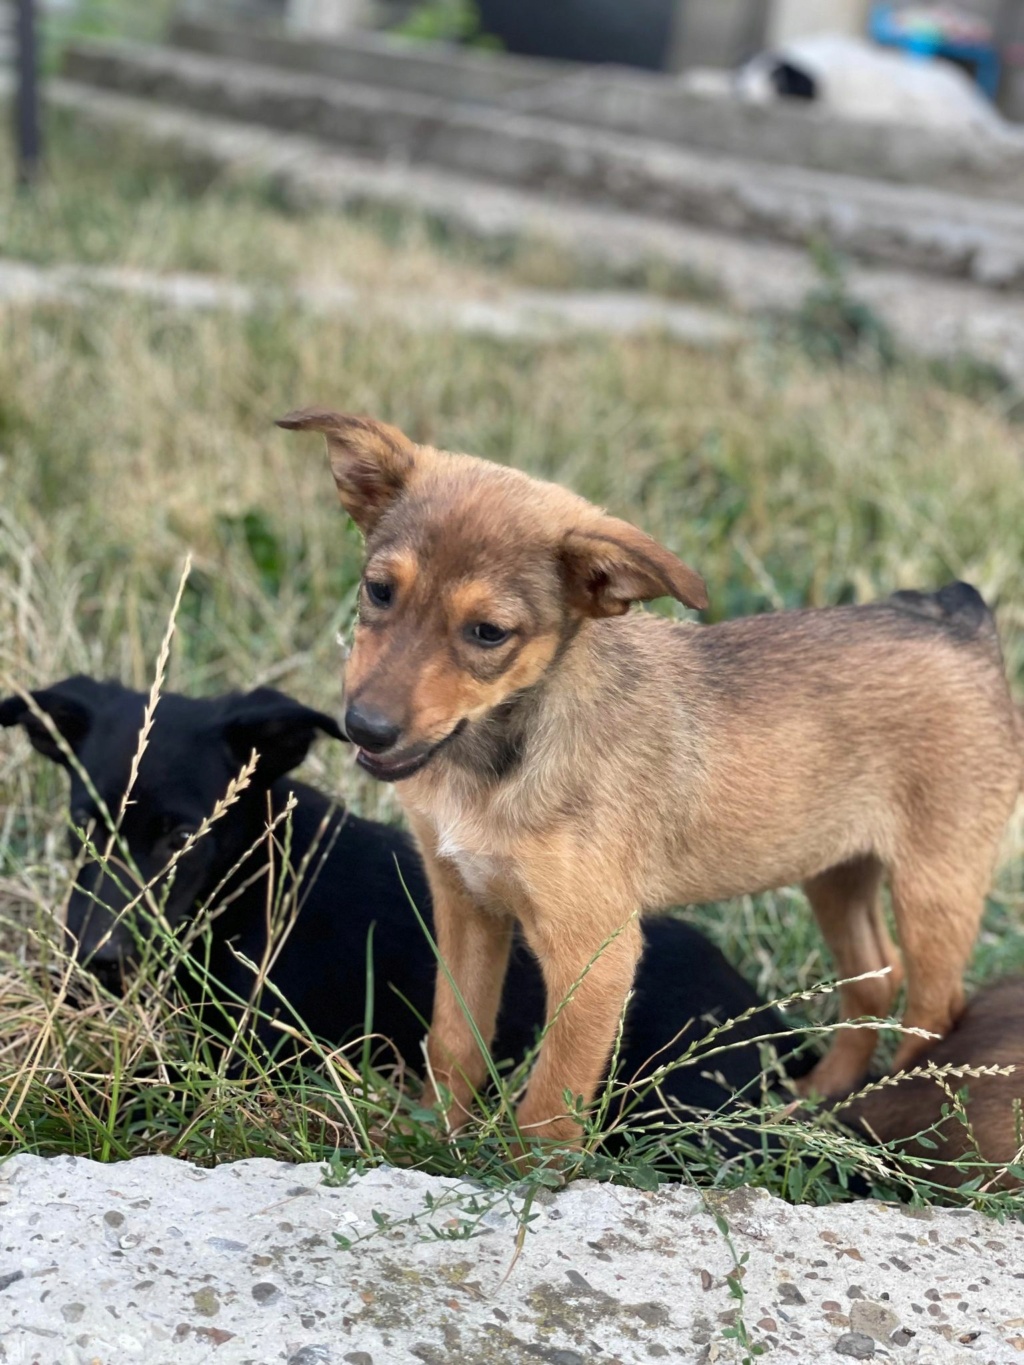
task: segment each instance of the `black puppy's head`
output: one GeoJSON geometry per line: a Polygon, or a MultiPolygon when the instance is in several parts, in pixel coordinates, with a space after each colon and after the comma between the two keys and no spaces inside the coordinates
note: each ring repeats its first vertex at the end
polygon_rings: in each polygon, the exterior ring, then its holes
{"type": "Polygon", "coordinates": [[[0,701],[0,726],[21,725],[38,752],[69,770],[72,852],[81,853],[83,831],[104,859],[86,858],[67,906],[68,950],[113,983],[153,927],[145,897],[136,903],[141,887],[156,879],[151,895],[172,926],[185,920],[245,853],[264,826],[267,788],[304,759],[318,731],[343,740],[336,721],[270,688],[206,699],[193,699],[170,693],[161,695],[120,830],[127,851],[111,841],[107,813],[115,821],[124,799],[144,717],[146,696],[117,684],[78,675],[32,694],[35,710],[20,696],[0,701]],[[259,757],[250,787],[182,856],[190,837],[212,811],[255,750],[259,757]]]}

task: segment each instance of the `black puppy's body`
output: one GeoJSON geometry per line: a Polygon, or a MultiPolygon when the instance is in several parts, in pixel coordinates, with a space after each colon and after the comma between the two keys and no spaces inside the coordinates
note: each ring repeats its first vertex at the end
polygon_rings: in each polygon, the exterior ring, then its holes
{"type": "MultiPolygon", "coordinates": [[[[335,721],[271,689],[204,700],[163,694],[120,828],[143,883],[157,878],[154,893],[171,928],[179,928],[213,898],[209,967],[221,1000],[249,999],[255,977],[241,959],[263,961],[275,894],[294,892],[300,908],[268,974],[276,991],[263,994],[262,1007],[334,1046],[362,1033],[366,1014],[367,947],[372,926],[372,1026],[414,1070],[422,1070],[421,1042],[433,999],[435,959],[409,904],[410,897],[431,926],[426,878],[410,840],[401,831],[349,815],[312,788],[284,775],[303,760],[318,731],[342,738],[335,721]],[[260,755],[250,782],[190,848],[188,838],[213,811],[254,750],[260,755]],[[265,832],[291,801],[295,808],[269,841],[265,832]],[[275,1003],[277,991],[289,1001],[294,1014],[275,1003]],[[177,853],[173,876],[163,872],[177,853]]],[[[618,1076],[631,1081],[678,1060],[712,1028],[763,1004],[753,990],[698,931],[677,921],[658,919],[644,925],[645,949],[626,1023],[618,1076]]],[[[121,807],[144,714],[145,696],[115,684],[78,677],[33,694],[114,817],[121,807]]],[[[85,861],[69,902],[67,931],[71,950],[98,974],[116,982],[152,928],[143,902],[135,904],[139,881],[121,855],[122,870],[113,877],[94,861],[85,861]]],[[[719,1038],[729,1049],[670,1073],[660,1090],[663,1098],[682,1111],[717,1110],[739,1091],[756,1103],[762,1060],[753,1039],[786,1029],[781,1015],[766,1009],[719,1038]]],[[[520,1060],[533,1044],[544,1017],[544,987],[534,958],[520,945],[513,954],[494,1051],[497,1061],[520,1060]]],[[[0,725],[23,725],[36,749],[70,769],[72,824],[94,827],[93,842],[102,849],[107,835],[95,797],[39,717],[19,697],[0,702],[0,725]]],[[[285,1036],[265,1018],[255,1025],[262,1042],[273,1048],[285,1036]]],[[[215,1033],[225,1029],[224,1010],[213,1008],[205,1015],[215,1033]]],[[[632,1110],[635,1120],[661,1105],[654,1094],[632,1110]]]]}
{"type": "MultiPolygon", "coordinates": [[[[367,982],[372,988],[369,1016],[374,1032],[387,1038],[402,1060],[418,1069],[423,1065],[419,1047],[432,997],[435,961],[411,909],[410,898],[430,924],[429,897],[421,867],[409,840],[400,831],[350,814],[307,785],[283,778],[271,786],[263,811],[246,833],[250,844],[259,839],[261,825],[283,813],[290,799],[295,803],[286,824],[280,824],[272,855],[263,844],[226,884],[210,937],[209,975],[223,986],[225,998],[249,998],[254,975],[241,959],[261,964],[268,947],[268,904],[274,888],[283,886],[286,901],[295,894],[301,906],[269,974],[275,990],[263,994],[261,1009],[333,1045],[345,1042],[365,1028],[367,982]],[[310,850],[315,850],[297,887],[294,880],[310,850]],[[291,1004],[291,1011],[278,1003],[278,993],[291,1004]],[[367,949],[372,951],[371,972],[367,974],[367,949]]],[[[255,1028],[263,1044],[272,1049],[284,1036],[265,1018],[259,1018],[255,1028]]],[[[280,918],[292,918],[286,907],[280,918]]]]}

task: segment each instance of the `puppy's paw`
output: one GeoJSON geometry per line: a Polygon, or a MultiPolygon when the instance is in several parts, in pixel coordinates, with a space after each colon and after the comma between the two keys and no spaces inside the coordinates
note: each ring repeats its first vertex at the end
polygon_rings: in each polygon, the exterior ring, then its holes
{"type": "Polygon", "coordinates": [[[516,1119],[520,1133],[526,1142],[538,1141],[551,1145],[558,1145],[573,1148],[578,1147],[582,1134],[582,1128],[579,1122],[570,1115],[560,1114],[553,1117],[543,1117],[532,1112],[525,1103],[517,1110],[516,1119]]]}
{"type": "Polygon", "coordinates": [[[844,1098],[858,1088],[865,1074],[863,1063],[859,1061],[851,1064],[841,1057],[837,1057],[830,1053],[805,1076],[792,1082],[797,1094],[804,1098],[822,1100],[836,1100],[844,1098]]]}
{"type": "Polygon", "coordinates": [[[450,1138],[458,1135],[467,1125],[473,1116],[471,1095],[466,1085],[460,1085],[458,1091],[448,1088],[449,1077],[442,1077],[436,1082],[431,1075],[425,1082],[420,1101],[421,1108],[437,1110],[440,1122],[440,1130],[450,1138]]]}
{"type": "Polygon", "coordinates": [[[815,1079],[813,1071],[806,1076],[796,1079],[792,1083],[793,1088],[798,1096],[805,1099],[824,1098],[815,1079]]]}
{"type": "Polygon", "coordinates": [[[566,1169],[573,1165],[573,1159],[567,1143],[535,1141],[531,1142],[512,1141],[509,1146],[511,1163],[520,1176],[526,1177],[531,1171],[542,1169],[560,1178],[555,1183],[565,1183],[561,1178],[566,1169]]]}

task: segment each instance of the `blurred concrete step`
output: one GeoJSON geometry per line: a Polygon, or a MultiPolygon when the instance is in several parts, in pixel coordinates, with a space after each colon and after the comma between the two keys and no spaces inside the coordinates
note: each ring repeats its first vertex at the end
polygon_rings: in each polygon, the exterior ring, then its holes
{"type": "Polygon", "coordinates": [[[358,32],[332,39],[307,39],[189,17],[172,27],[172,42],[195,51],[409,93],[438,96],[452,102],[479,103],[668,142],[698,150],[772,163],[874,178],[1024,202],[1024,128],[967,126],[939,129],[894,122],[886,124],[845,117],[823,105],[794,101],[758,105],[669,76],[622,67],[566,64],[408,40],[390,34],[358,32]]]}
{"type": "Polygon", "coordinates": [[[530,90],[545,88],[551,81],[574,75],[581,69],[572,64],[487,52],[467,47],[421,41],[373,31],[354,31],[341,37],[303,37],[265,30],[254,26],[230,25],[189,17],[176,19],[171,28],[171,41],[179,47],[232,60],[237,59],[335,79],[379,86],[410,93],[492,105],[530,90]]]}
{"type": "Polygon", "coordinates": [[[218,310],[248,314],[266,306],[292,305],[315,315],[340,315],[364,325],[383,318],[408,329],[427,332],[452,331],[497,338],[545,341],[583,332],[617,336],[664,334],[693,346],[712,347],[739,341],[750,329],[740,320],[714,308],[625,291],[568,291],[506,290],[485,299],[421,295],[413,301],[404,295],[375,292],[370,296],[355,284],[343,281],[298,283],[291,287],[254,287],[218,277],[182,272],[164,274],[128,268],[69,265],[41,267],[0,256],[0,306],[50,301],[87,306],[98,290],[186,311],[218,310]]]}
{"type": "MultiPolygon", "coordinates": [[[[704,295],[711,284],[738,315],[797,310],[818,281],[812,262],[803,248],[737,235],[480,180],[428,166],[415,167],[360,158],[314,138],[216,117],[61,80],[49,85],[49,100],[101,135],[107,130],[124,130],[187,163],[243,180],[259,179],[295,208],[314,203],[343,209],[370,206],[423,217],[455,233],[507,246],[510,241],[525,239],[555,244],[582,262],[626,273],[660,262],[691,277],[704,295]]],[[[997,366],[1024,388],[1024,292],[996,292],[965,280],[931,277],[887,267],[856,266],[849,272],[849,290],[880,313],[907,349],[943,358],[972,356],[997,366]]]]}
{"type": "Polygon", "coordinates": [[[309,135],[381,160],[438,166],[469,176],[694,224],[801,244],[820,238],[864,260],[894,263],[933,274],[970,277],[986,284],[1024,289],[1024,205],[992,201],[940,191],[686,151],[662,142],[480,106],[472,109],[446,100],[160,47],[99,42],[75,45],[67,54],[66,74],[77,82],[236,120],[309,135]]]}

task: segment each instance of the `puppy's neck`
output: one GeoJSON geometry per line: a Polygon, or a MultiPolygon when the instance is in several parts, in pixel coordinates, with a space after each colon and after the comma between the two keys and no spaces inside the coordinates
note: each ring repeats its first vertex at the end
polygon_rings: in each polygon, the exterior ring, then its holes
{"type": "Polygon", "coordinates": [[[543,705],[544,679],[532,687],[515,694],[488,715],[471,725],[447,759],[448,765],[477,780],[481,786],[497,786],[508,781],[517,774],[527,758],[531,735],[543,705]]]}

